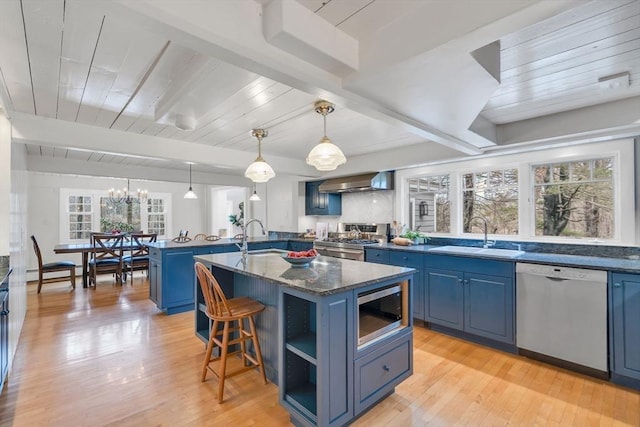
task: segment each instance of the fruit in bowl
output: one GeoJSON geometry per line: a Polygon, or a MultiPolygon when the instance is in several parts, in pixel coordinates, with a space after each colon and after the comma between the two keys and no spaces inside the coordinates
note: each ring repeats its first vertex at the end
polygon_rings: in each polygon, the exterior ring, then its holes
{"type": "Polygon", "coordinates": [[[307,251],[289,251],[287,254],[283,255],[283,259],[290,263],[294,267],[307,267],[319,254],[315,249],[311,249],[307,251]]]}

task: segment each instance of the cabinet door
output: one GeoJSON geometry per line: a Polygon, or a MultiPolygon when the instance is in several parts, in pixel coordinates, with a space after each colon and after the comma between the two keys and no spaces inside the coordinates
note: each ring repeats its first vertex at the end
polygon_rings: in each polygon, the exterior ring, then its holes
{"type": "Polygon", "coordinates": [[[636,379],[640,379],[640,275],[612,273],[612,302],[613,322],[612,326],[613,344],[613,373],[636,379]]]}
{"type": "Polygon", "coordinates": [[[515,343],[514,336],[514,288],[512,279],[504,277],[482,275],[474,273],[466,273],[464,277],[464,289],[465,306],[464,331],[510,344],[515,343]]]}
{"type": "Polygon", "coordinates": [[[313,244],[312,242],[290,241],[288,243],[287,249],[291,251],[297,251],[308,250],[313,248],[313,244]]]}
{"type": "Polygon", "coordinates": [[[423,273],[424,267],[424,255],[420,253],[411,253],[403,251],[390,251],[389,260],[391,265],[416,269],[416,272],[413,277],[413,317],[421,320],[425,320],[424,305],[425,296],[424,293],[424,277],[423,273]]]}
{"type": "Polygon", "coordinates": [[[390,264],[390,251],[381,249],[365,248],[365,261],[368,262],[384,264],[390,264]]]}
{"type": "Polygon", "coordinates": [[[195,290],[194,252],[193,248],[184,250],[168,251],[164,256],[163,262],[162,283],[162,309],[167,309],[168,314],[172,314],[171,308],[187,304],[193,305],[195,301],[194,288],[195,290]]]}
{"type": "Polygon", "coordinates": [[[161,265],[158,258],[151,257],[149,261],[149,297],[156,305],[160,306],[161,294],[160,295],[162,282],[161,265]]]}
{"type": "Polygon", "coordinates": [[[426,318],[429,322],[461,330],[463,329],[463,310],[464,306],[463,293],[463,273],[454,271],[442,270],[426,270],[426,285],[427,287],[425,300],[426,318]]]}
{"type": "Polygon", "coordinates": [[[305,215],[341,215],[341,194],[327,193],[321,193],[319,190],[319,186],[325,181],[311,181],[305,183],[305,215]]]}

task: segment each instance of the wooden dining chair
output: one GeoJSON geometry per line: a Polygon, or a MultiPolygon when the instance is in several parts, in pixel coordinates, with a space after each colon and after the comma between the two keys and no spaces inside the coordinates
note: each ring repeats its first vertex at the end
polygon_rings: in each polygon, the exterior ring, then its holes
{"type": "Polygon", "coordinates": [[[38,263],[38,282],[37,293],[40,294],[43,283],[50,283],[70,280],[73,290],[76,286],[75,280],[76,264],[71,261],[60,261],[48,263],[43,263],[41,252],[35,236],[33,234],[31,238],[38,263]],[[57,272],[64,272],[65,270],[69,274],[62,276],[57,276],[45,278],[43,274],[57,272]]]}
{"type": "Polygon", "coordinates": [[[146,270],[148,277],[149,259],[149,248],[146,244],[157,241],[157,233],[132,233],[130,236],[130,245],[129,254],[123,256],[123,264],[125,279],[126,282],[126,275],[129,274],[131,279],[131,284],[133,284],[133,270],[146,270]]]}
{"type": "Polygon", "coordinates": [[[254,320],[254,316],[266,309],[262,303],[247,297],[226,298],[222,289],[210,270],[200,262],[196,262],[194,266],[206,305],[206,315],[213,323],[211,327],[202,372],[201,381],[205,382],[208,370],[212,372],[219,380],[218,389],[218,402],[223,403],[224,383],[226,378],[254,369],[258,368],[264,384],[267,384],[264,366],[254,320]],[[239,353],[242,361],[242,366],[230,372],[226,370],[228,356],[239,353]],[[251,340],[256,357],[247,351],[246,340],[251,340]],[[213,350],[216,345],[220,348],[220,356],[212,357],[213,350]],[[230,352],[228,347],[239,344],[240,349],[230,352]],[[244,324],[244,320],[248,320],[249,331],[247,331],[244,324]],[[219,362],[218,370],[212,366],[213,362],[219,362]],[[233,327],[233,322],[237,322],[237,327],[233,327]],[[234,332],[238,333],[232,336],[234,332]]]}
{"type": "Polygon", "coordinates": [[[221,239],[222,238],[216,235],[209,235],[204,239],[207,241],[216,241],[221,239]]]}
{"type": "Polygon", "coordinates": [[[233,239],[243,239],[243,234],[241,233],[235,235],[234,234],[233,239]]]}
{"type": "Polygon", "coordinates": [[[96,286],[98,274],[110,273],[115,275],[116,283],[122,284],[123,276],[123,245],[124,235],[120,234],[115,235],[111,234],[101,234],[95,233],[90,236],[92,250],[88,266],[89,268],[89,286],[96,286]]]}
{"type": "Polygon", "coordinates": [[[206,240],[207,235],[204,233],[197,233],[193,238],[193,240],[206,240]]]}

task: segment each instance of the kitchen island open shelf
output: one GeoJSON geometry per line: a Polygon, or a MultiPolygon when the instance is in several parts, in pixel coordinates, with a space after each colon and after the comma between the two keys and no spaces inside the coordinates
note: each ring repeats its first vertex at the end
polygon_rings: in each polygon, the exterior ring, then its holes
{"type": "MultiPolygon", "coordinates": [[[[279,402],[289,411],[292,423],[298,426],[334,426],[347,424],[394,391],[395,386],[412,374],[412,333],[410,293],[413,270],[400,267],[380,265],[320,256],[306,269],[292,269],[279,253],[242,256],[239,252],[196,256],[195,260],[209,266],[228,297],[249,296],[265,304],[266,310],[256,317],[257,329],[268,379],[279,386],[279,402]],[[358,348],[358,294],[384,288],[398,283],[404,291],[400,294],[403,300],[402,309],[406,314],[402,327],[358,348]],[[362,372],[377,380],[361,378],[362,372]]],[[[209,333],[201,293],[196,283],[196,334],[205,341],[209,333]]]]}

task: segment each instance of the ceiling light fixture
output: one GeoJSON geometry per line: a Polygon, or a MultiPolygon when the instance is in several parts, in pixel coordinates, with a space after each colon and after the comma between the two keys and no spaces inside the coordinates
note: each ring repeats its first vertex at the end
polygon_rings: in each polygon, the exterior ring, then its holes
{"type": "Polygon", "coordinates": [[[275,173],[269,164],[268,165],[262,157],[261,152],[261,140],[268,136],[268,131],[261,129],[253,129],[251,134],[258,139],[258,156],[252,164],[251,163],[245,172],[245,177],[249,178],[255,183],[263,183],[274,177],[275,173]]]}
{"type": "Polygon", "coordinates": [[[305,162],[320,171],[330,171],[334,170],[339,166],[346,163],[346,158],[338,146],[332,143],[330,139],[326,135],[326,115],[334,111],[334,104],[323,100],[319,100],[314,105],[315,111],[323,116],[324,124],[324,135],[320,142],[311,150],[305,162]]]}
{"type": "Polygon", "coordinates": [[[254,182],[253,189],[253,193],[249,199],[251,201],[261,201],[261,199],[257,193],[256,190],[256,185],[254,182]]]}
{"type": "Polygon", "coordinates": [[[133,203],[139,203],[143,202],[147,200],[148,194],[147,190],[137,189],[136,197],[131,196],[130,187],[130,181],[131,180],[127,179],[127,187],[122,190],[116,190],[112,188],[108,190],[109,198],[109,202],[117,204],[122,203],[130,204],[133,203]]]}
{"type": "Polygon", "coordinates": [[[189,187],[188,191],[184,194],[184,199],[196,199],[198,198],[196,194],[192,189],[192,163],[189,163],[189,187]]]}

